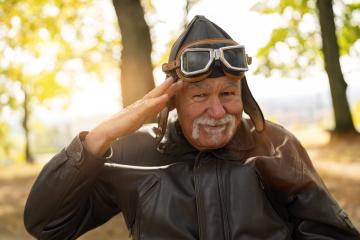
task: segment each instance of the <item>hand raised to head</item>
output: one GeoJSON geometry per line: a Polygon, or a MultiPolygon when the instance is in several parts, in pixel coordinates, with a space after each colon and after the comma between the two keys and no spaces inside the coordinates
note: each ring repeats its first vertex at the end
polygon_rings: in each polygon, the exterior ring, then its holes
{"type": "Polygon", "coordinates": [[[123,137],[132,133],[138,129],[147,121],[153,118],[165,107],[167,103],[183,85],[182,81],[174,82],[173,78],[171,77],[166,79],[163,83],[153,89],[148,93],[144,97],[123,109],[123,110],[104,121],[88,133],[85,139],[85,145],[86,149],[95,155],[102,156],[106,151],[115,139],[123,137]]]}

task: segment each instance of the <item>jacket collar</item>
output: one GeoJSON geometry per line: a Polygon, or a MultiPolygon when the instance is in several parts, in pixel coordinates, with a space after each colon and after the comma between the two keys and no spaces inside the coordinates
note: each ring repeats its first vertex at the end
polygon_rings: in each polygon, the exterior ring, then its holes
{"type": "MultiPolygon", "coordinates": [[[[228,160],[242,160],[246,152],[251,149],[255,147],[255,143],[253,135],[255,128],[250,125],[250,121],[246,119],[242,119],[240,124],[234,136],[228,144],[221,148],[217,149],[206,150],[206,152],[212,153],[212,154],[221,159],[228,160]]],[[[196,154],[200,152],[188,142],[183,134],[178,120],[174,120],[176,121],[169,122],[167,132],[163,139],[158,147],[158,151],[171,155],[177,155],[196,154]]]]}

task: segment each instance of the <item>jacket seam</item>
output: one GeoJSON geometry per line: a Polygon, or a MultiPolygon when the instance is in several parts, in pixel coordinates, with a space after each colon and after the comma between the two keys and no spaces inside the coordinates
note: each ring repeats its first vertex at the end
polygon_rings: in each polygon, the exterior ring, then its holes
{"type": "Polygon", "coordinates": [[[202,208],[201,199],[201,197],[199,193],[199,186],[198,173],[200,158],[202,152],[199,152],[195,160],[193,172],[194,172],[195,195],[197,211],[197,218],[199,229],[199,239],[202,239],[204,230],[203,231],[203,227],[201,219],[204,219],[202,208]]]}
{"type": "Polygon", "coordinates": [[[225,202],[226,195],[224,189],[224,185],[222,181],[222,175],[221,166],[217,158],[216,163],[216,171],[218,186],[218,192],[220,200],[220,208],[222,219],[224,236],[225,240],[231,239],[230,238],[229,233],[230,235],[230,229],[228,215],[228,211],[227,206],[225,202]]]}

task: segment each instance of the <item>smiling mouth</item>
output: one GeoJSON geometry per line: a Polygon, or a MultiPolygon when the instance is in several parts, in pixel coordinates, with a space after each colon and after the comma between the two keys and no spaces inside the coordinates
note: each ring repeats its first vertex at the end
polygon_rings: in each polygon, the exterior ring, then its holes
{"type": "Polygon", "coordinates": [[[226,124],[223,124],[219,125],[202,125],[204,130],[205,130],[206,133],[211,134],[217,134],[225,130],[226,126],[226,124]]]}

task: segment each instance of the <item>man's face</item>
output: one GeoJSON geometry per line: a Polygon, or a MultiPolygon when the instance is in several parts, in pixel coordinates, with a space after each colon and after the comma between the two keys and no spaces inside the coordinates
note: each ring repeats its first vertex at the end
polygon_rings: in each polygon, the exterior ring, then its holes
{"type": "Polygon", "coordinates": [[[237,127],[240,123],[242,115],[243,107],[241,96],[241,86],[239,80],[235,81],[224,76],[216,78],[210,78],[194,83],[190,83],[183,88],[176,96],[175,101],[175,106],[177,110],[180,124],[183,132],[187,140],[195,147],[200,150],[219,148],[227,144],[231,139],[235,133],[237,127]]]}

